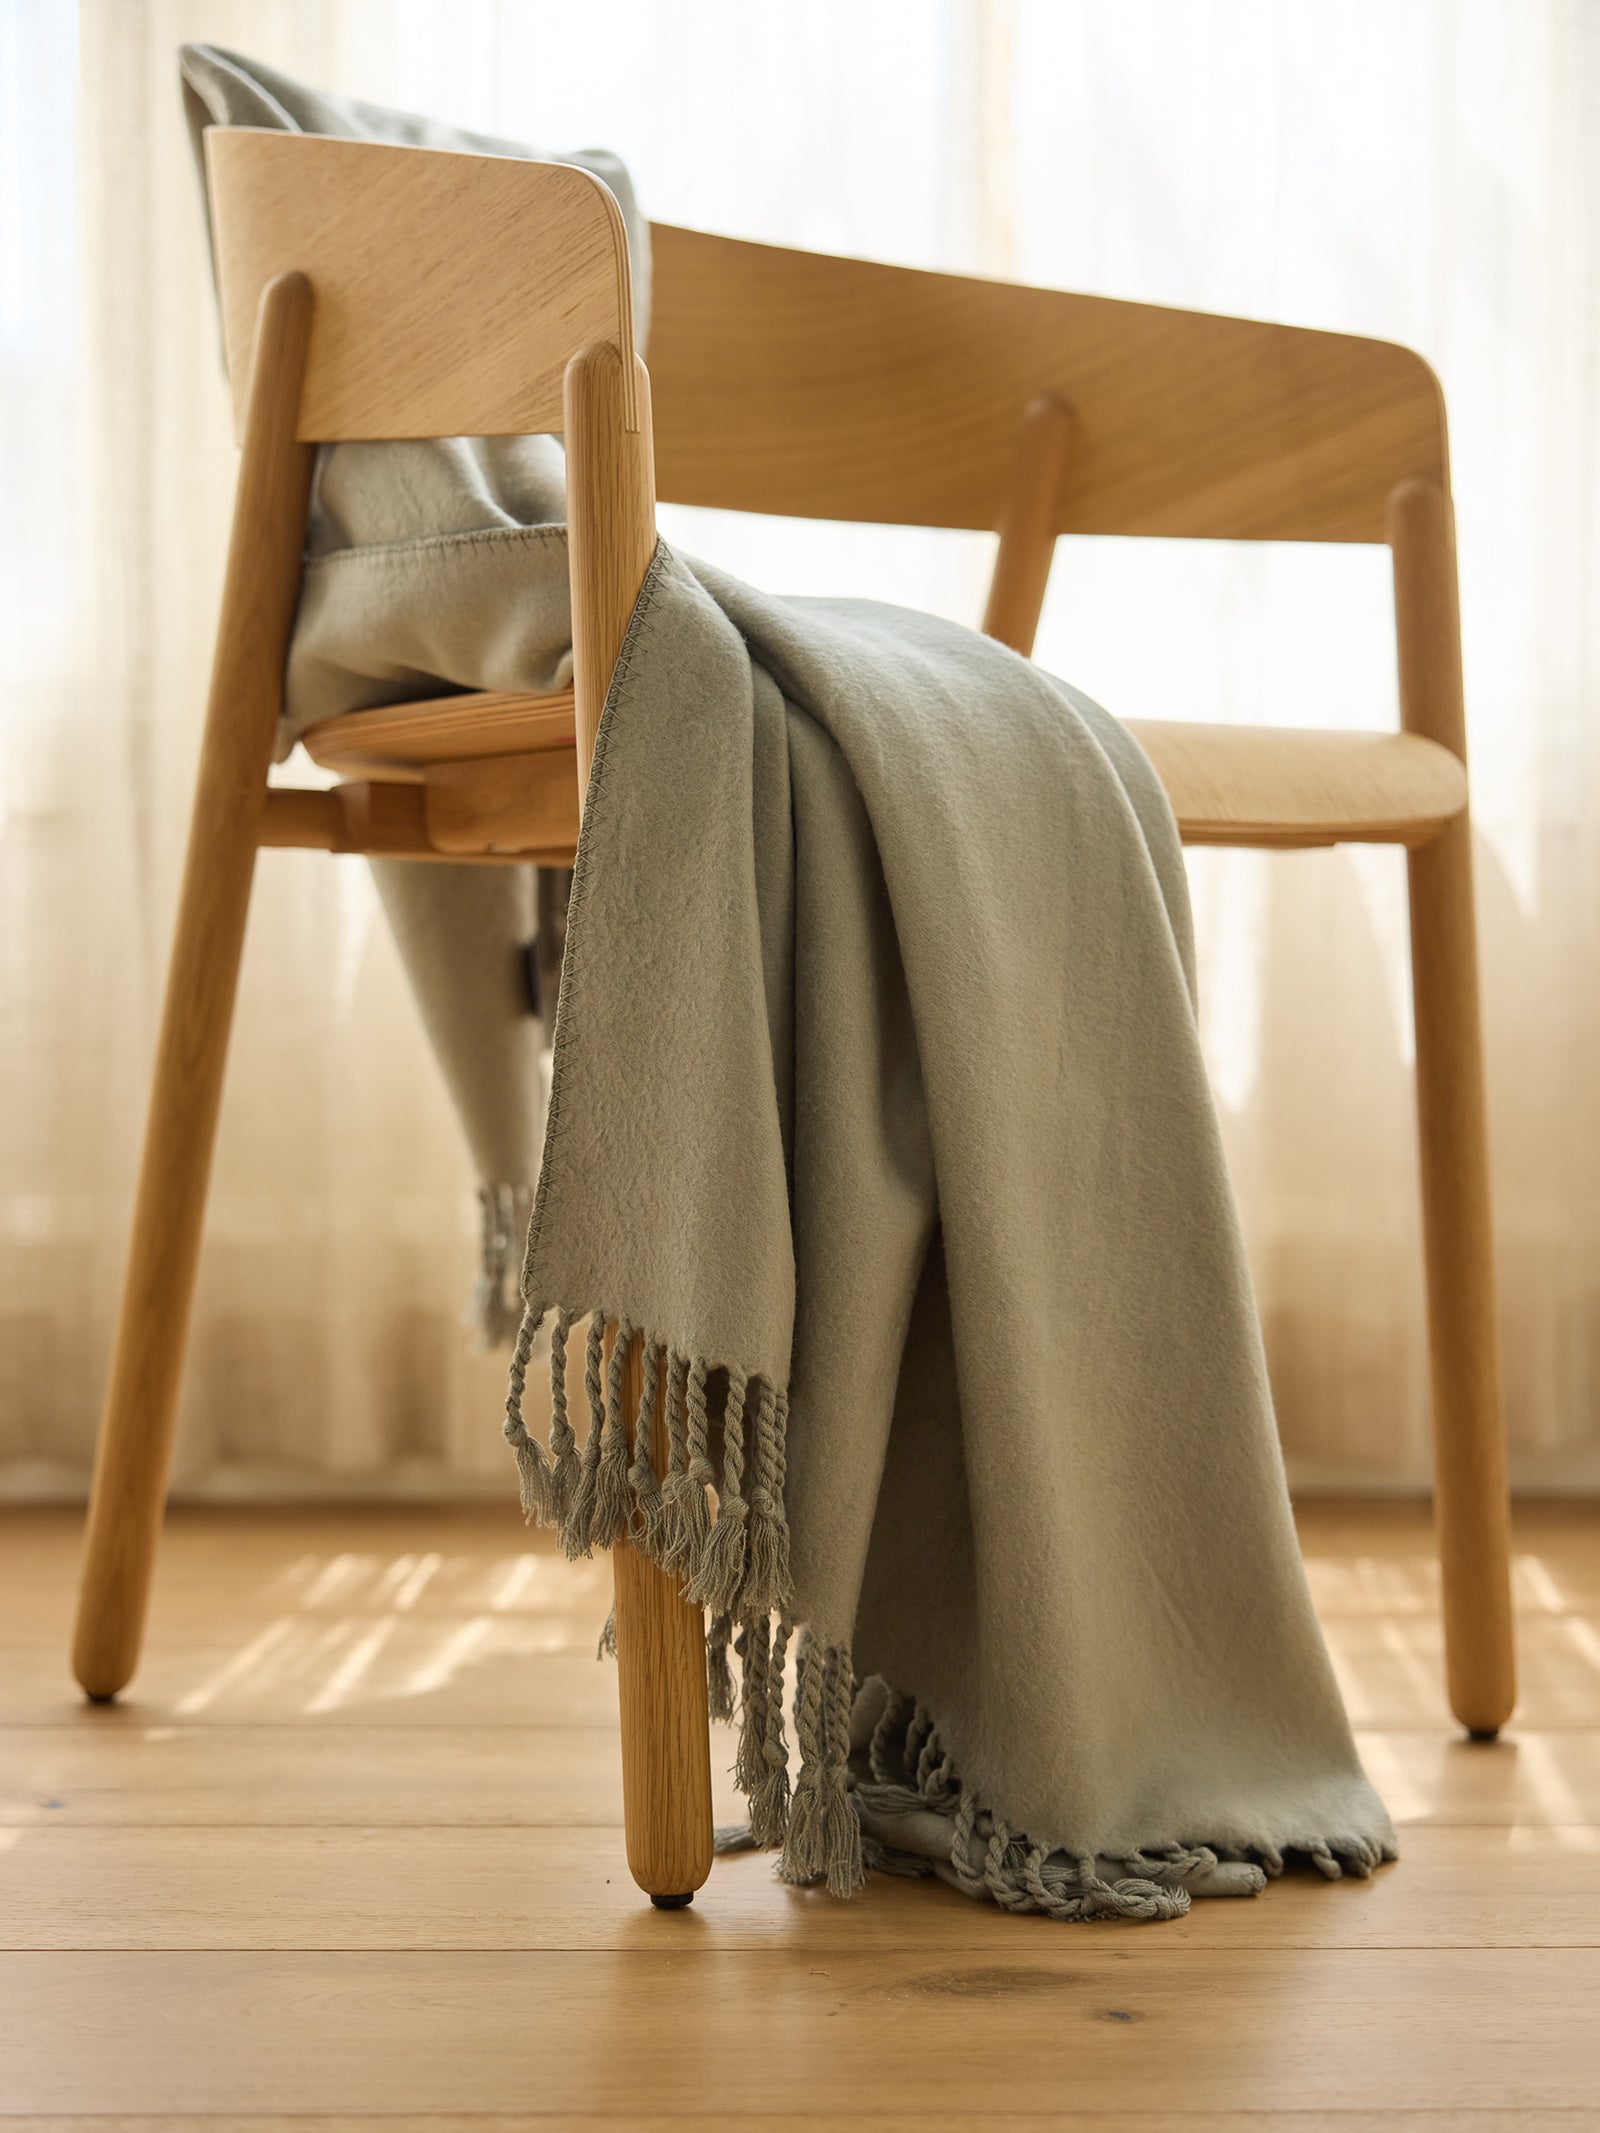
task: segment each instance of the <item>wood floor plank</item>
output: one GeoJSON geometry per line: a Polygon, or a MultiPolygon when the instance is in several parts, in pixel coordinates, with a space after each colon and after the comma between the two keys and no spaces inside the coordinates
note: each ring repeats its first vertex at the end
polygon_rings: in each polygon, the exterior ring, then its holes
{"type": "MultiPolygon", "coordinates": [[[[614,1721],[585,1726],[432,1726],[320,1723],[190,1724],[74,1706],[66,1724],[0,1728],[0,1828],[38,1824],[254,1826],[320,1825],[609,1826],[621,1820],[620,1765],[614,1721]]],[[[1600,1732],[1517,1733],[1491,1745],[1426,1728],[1357,1735],[1364,1762],[1398,1823],[1503,1827],[1600,1822],[1600,1732]]],[[[724,1778],[733,1753],[733,1733],[720,1727],[712,1735],[719,1819],[735,1819],[737,1797],[724,1778]]]]}
{"type": "MultiPolygon", "coordinates": [[[[1412,2111],[1280,2110],[1072,2112],[1067,2120],[1057,2108],[1044,2113],[938,2113],[937,2133],[1043,2133],[1069,2125],[1072,2133],[1291,2133],[1491,2133],[1585,2133],[1597,2114],[1581,2108],[1571,2110],[1421,2109],[1412,2111]]],[[[124,2115],[10,2116],[0,2103],[0,2121],[9,2133],[173,2133],[302,2133],[434,2133],[518,2133],[529,2124],[528,2113],[416,2114],[210,2114],[153,2117],[124,2115]]],[[[725,2116],[713,2096],[697,2116],[705,2123],[739,2126],[741,2133],[839,2133],[841,2118],[804,2113],[725,2116]]],[[[539,2117],[540,2133],[588,2133],[625,2124],[629,2133],[683,2133],[684,2116],[626,2114],[626,2118],[562,2112],[539,2117]]],[[[929,2115],[895,2112],[871,2114],[873,2133],[930,2133],[929,2115]]]]}
{"type": "MultiPolygon", "coordinates": [[[[416,1622],[343,1616],[327,1622],[278,1615],[233,1643],[192,1647],[151,1644],[131,1685],[115,1706],[86,1714],[110,1725],[211,1724],[259,1721],[381,1726],[614,1724],[617,1705],[615,1667],[594,1657],[601,1617],[577,1631],[564,1622],[473,1617],[457,1622],[416,1622]]],[[[69,1723],[86,1708],[67,1671],[63,1651],[0,1647],[0,1713],[10,1725],[69,1723]]]]}
{"type": "MultiPolygon", "coordinates": [[[[1352,1723],[1362,1729],[1433,1725],[1448,1733],[1455,1730],[1444,1694],[1442,1632],[1436,1616],[1324,1615],[1323,1632],[1352,1723]]],[[[1600,1618],[1574,1613],[1523,1613],[1517,1622],[1518,1700],[1513,1723],[1520,1728],[1593,1727],[1600,1713],[1600,1618]]]]}
{"type": "Polygon", "coordinates": [[[915,2098],[953,2113],[1140,2108],[1178,2085],[1186,2109],[1580,2108],[1595,2101],[1591,2012],[1600,1984],[1600,1954],[1588,1951],[1192,1951],[1168,1928],[1048,1933],[1014,1961],[850,1952],[798,1963],[780,1954],[702,1948],[700,1915],[640,1912],[630,1947],[599,1954],[25,1954],[0,1956],[0,2054],[14,2111],[227,2112],[245,2095],[263,2111],[671,2112],[749,2119],[787,2099],[861,2124],[874,2104],[915,2098]]]}
{"type": "MultiPolygon", "coordinates": [[[[0,1948],[15,1950],[602,1950],[633,1946],[643,1900],[629,1879],[618,1830],[54,1828],[0,1833],[0,1948]]],[[[1416,1829],[1406,1832],[1403,1862],[1363,1882],[1326,1883],[1313,1873],[1290,1873],[1255,1899],[1199,1901],[1175,1933],[1190,1948],[1600,1948],[1600,1832],[1585,1827],[1541,1830],[1416,1829]]],[[[1015,1918],[936,1883],[876,1878],[848,1905],[776,1881],[768,1858],[747,1855],[719,1861],[702,1901],[696,1948],[789,1950],[794,1956],[867,1949],[1030,1956],[1062,1930],[1036,1918],[1015,1918]]]]}
{"type": "MultiPolygon", "coordinates": [[[[510,1615],[572,1620],[589,1645],[610,1604],[611,1572],[605,1557],[570,1563],[549,1535],[528,1530],[510,1505],[492,1513],[412,1512],[402,1521],[359,1511],[339,1516],[274,1513],[173,1514],[162,1539],[147,1634],[152,1644],[202,1645],[237,1636],[285,1613],[322,1620],[397,1614],[416,1620],[510,1615]],[[286,1517],[293,1520],[292,1543],[285,1547],[286,1517]]],[[[54,1514],[43,1531],[34,1531],[0,1510],[0,1558],[7,1563],[8,1608],[2,1632],[7,1643],[65,1646],[75,1605],[80,1518],[69,1522],[54,1514]]]]}
{"type": "MultiPolygon", "coordinates": [[[[33,1825],[262,1827],[303,1825],[614,1826],[621,1822],[620,1760],[615,1722],[557,1727],[360,1725],[101,1723],[104,1713],[90,1710],[66,1725],[0,1728],[0,1827],[33,1825]]],[[[719,1735],[714,1774],[732,1759],[731,1736],[719,1735]]],[[[730,1820],[736,1796],[725,1786],[721,1795],[730,1820]]],[[[1597,1736],[1594,1768],[1600,1786],[1600,1741],[1597,1736]]]]}
{"type": "Polygon", "coordinates": [[[610,1582],[607,1564],[568,1565],[500,1507],[178,1513],[166,1537],[147,1659],[128,1703],[91,1711],[76,1697],[64,1665],[79,1530],[76,1514],[0,1513],[0,1945],[0,2129],[333,2133],[332,2128],[686,2127],[1030,2130],[1070,2120],[1091,2133],[1458,2133],[1571,2133],[1600,2126],[1593,2000],[1600,1966],[1600,1508],[1568,1504],[1518,1509],[1516,1584],[1525,1697],[1514,1732],[1490,1747],[1464,1743],[1447,1720],[1440,1691],[1436,1572],[1425,1506],[1314,1503],[1299,1512],[1309,1576],[1372,1775],[1402,1827],[1403,1862],[1362,1885],[1291,1876],[1254,1901],[1206,1902],[1171,1927],[1072,1930],[974,1905],[942,1888],[877,1880],[849,1907],[778,1885],[763,1858],[722,1861],[692,1912],[664,1918],[644,1905],[621,1868],[614,1670],[591,1657],[610,1582]]]}
{"type": "MultiPolygon", "coordinates": [[[[604,1610],[597,1606],[584,1620],[564,1613],[419,1618],[394,1614],[317,1616],[282,1613],[251,1621],[233,1641],[176,1646],[153,1638],[120,1712],[148,1723],[162,1717],[203,1723],[338,1717],[345,1723],[464,1724],[609,1722],[616,1710],[615,1669],[592,1662],[604,1610]]],[[[1329,1648],[1353,1724],[1364,1729],[1432,1727],[1449,1736],[1458,1731],[1443,1700],[1441,1635],[1432,1617],[1333,1617],[1324,1623],[1329,1648]]],[[[1521,1692],[1514,1724],[1533,1731],[1594,1727],[1600,1720],[1600,1617],[1524,1615],[1518,1633],[1521,1692]]],[[[0,1713],[11,1723],[61,1723],[82,1703],[67,1671],[64,1646],[0,1644],[0,1713]]]]}
{"type": "MultiPolygon", "coordinates": [[[[571,1565],[544,1535],[523,1527],[509,1493],[503,1502],[476,1505],[280,1510],[178,1508],[169,1514],[152,1601],[151,1641],[187,1645],[209,1642],[285,1612],[331,1617],[400,1611],[418,1617],[564,1613],[585,1631],[609,1606],[609,1567],[602,1559],[571,1565]]],[[[1438,1613],[1438,1573],[1428,1506],[1412,1499],[1353,1504],[1315,1498],[1296,1507],[1313,1597],[1324,1620],[1353,1614],[1391,1618],[1438,1613]]],[[[7,1565],[4,1641],[65,1647],[75,1598],[82,1514],[74,1509],[0,1507],[0,1560],[7,1565]]],[[[1600,1558],[1591,1503],[1576,1500],[1521,1503],[1515,1513],[1514,1578],[1521,1613],[1600,1617],[1600,1558]]]]}
{"type": "MultiPolygon", "coordinates": [[[[1589,2110],[1467,2109],[1372,2110],[1073,2111],[1067,2120],[1060,2111],[938,2114],[937,2133],[1045,2133],[1069,2125],[1072,2133],[1282,2133],[1482,2133],[1583,2133],[1596,2122],[1589,2110]]],[[[173,2133],[302,2133],[434,2133],[518,2133],[529,2124],[528,2113],[416,2114],[199,2114],[180,2118],[119,2115],[11,2116],[0,2103],[0,2121],[9,2133],[173,2133]]],[[[839,2133],[841,2118],[804,2113],[747,2115],[731,2120],[712,2096],[697,2117],[705,2123],[739,2126],[741,2133],[839,2133]]],[[[683,2133],[684,2116],[626,2114],[626,2118],[562,2112],[539,2117],[540,2133],[588,2133],[625,2124],[629,2133],[683,2133]]],[[[931,2133],[928,2114],[872,2113],[873,2133],[931,2133]]]]}

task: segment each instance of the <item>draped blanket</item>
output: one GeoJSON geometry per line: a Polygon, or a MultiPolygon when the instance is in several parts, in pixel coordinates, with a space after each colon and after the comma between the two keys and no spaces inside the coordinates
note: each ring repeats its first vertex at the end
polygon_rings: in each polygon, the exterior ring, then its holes
{"type": "Polygon", "coordinates": [[[757,1842],[783,1843],[783,1872],[848,1891],[869,1859],[928,1859],[1015,1909],[1169,1916],[1191,1892],[1251,1890],[1292,1851],[1362,1872],[1393,1850],[1389,1823],[1359,1769],[1308,1600],[1286,1498],[1255,1314],[1196,1031],[1188,912],[1177,833],[1156,778],[1125,730],[1084,696],[959,627],[861,601],[775,601],[660,549],[636,611],[600,731],[572,893],[547,1145],[528,1247],[509,1429],[529,1505],[579,1553],[628,1533],[708,1607],[714,1667],[729,1636],[743,1648],[740,1765],[757,1842]],[[524,1425],[519,1390],[535,1327],[551,1320],[555,1420],[547,1449],[524,1425]],[[621,1348],[602,1371],[602,1317],[644,1338],[642,1412],[621,1412],[621,1348]],[[800,1623],[794,1790],[781,1746],[784,1647],[800,1623]],[[582,1426],[565,1406],[565,1346],[588,1318],[582,1426]],[[659,1403],[671,1456],[661,1481],[642,1454],[659,1403]]]}
{"type": "MultiPolygon", "coordinates": [[[[1064,1919],[1173,1917],[1197,1894],[1251,1894],[1296,1855],[1334,1876],[1395,1855],[1391,1824],[1361,1770],[1310,1605],[1290,1517],[1255,1311],[1196,1032],[1191,932],[1177,831],[1152,769],[1113,717],[1026,661],[954,625],[862,601],[772,599],[659,546],[633,618],[600,727],[568,915],[547,1130],[526,1252],[506,1425],[528,1509],[579,1555],[626,1535],[706,1608],[712,1707],[736,1721],[750,1842],[778,1847],[782,1874],[848,1895],[869,1868],[940,1875],[972,1894],[1064,1919]],[[643,1400],[624,1411],[624,1342],[603,1346],[605,1321],[642,1340],[643,1400]],[[548,1334],[550,1426],[527,1383],[548,1334]],[[661,1475],[646,1454],[658,1415],[669,1454],[661,1475]]],[[[521,631],[527,687],[563,655],[565,550],[559,527],[515,524],[434,542],[415,524],[399,630],[500,646],[521,631]]],[[[312,589],[307,628],[375,628],[366,593],[390,569],[407,480],[367,463],[381,540],[347,516],[341,562],[312,589]]],[[[412,869],[432,907],[412,942],[438,1023],[480,963],[493,911],[455,902],[450,870],[412,869]]],[[[378,628],[364,657],[379,675],[393,652],[378,628]]]]}

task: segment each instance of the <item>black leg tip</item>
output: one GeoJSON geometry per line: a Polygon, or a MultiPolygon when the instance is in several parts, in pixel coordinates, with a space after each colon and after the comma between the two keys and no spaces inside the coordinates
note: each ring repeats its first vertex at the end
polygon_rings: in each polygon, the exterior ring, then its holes
{"type": "Polygon", "coordinates": [[[693,1902],[693,1891],[679,1894],[652,1894],[650,1899],[653,1907],[664,1910],[674,1910],[687,1907],[693,1902]]]}
{"type": "Polygon", "coordinates": [[[1499,1726],[1484,1728],[1470,1726],[1467,1730],[1468,1737],[1471,1741],[1485,1743],[1493,1743],[1498,1739],[1500,1731],[1499,1726]]]}
{"type": "Polygon", "coordinates": [[[101,1692],[85,1691],[86,1700],[93,1705],[109,1706],[116,1701],[116,1692],[101,1692]]]}

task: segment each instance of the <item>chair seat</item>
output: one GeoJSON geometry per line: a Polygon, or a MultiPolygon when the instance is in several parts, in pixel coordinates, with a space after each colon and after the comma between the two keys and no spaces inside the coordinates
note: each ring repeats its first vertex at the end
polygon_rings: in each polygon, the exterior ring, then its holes
{"type": "Polygon", "coordinates": [[[574,698],[571,689],[548,695],[488,692],[466,693],[351,712],[310,727],[300,739],[313,761],[342,775],[404,777],[420,782],[428,764],[538,753],[575,746],[574,698]]]}
{"type": "MultiPolygon", "coordinates": [[[[1466,772],[1458,757],[1435,742],[1406,733],[1128,721],[1163,781],[1186,843],[1294,848],[1357,840],[1417,846],[1430,842],[1467,804],[1466,772]]],[[[349,713],[308,730],[302,742],[316,762],[341,774],[418,783],[438,780],[438,766],[564,752],[575,747],[571,691],[548,696],[507,693],[464,694],[349,713]]],[[[575,768],[564,761],[548,765],[548,779],[570,778],[574,837],[577,817],[575,768]]]]}
{"type": "Polygon", "coordinates": [[[1417,734],[1128,721],[1163,781],[1186,843],[1294,848],[1355,841],[1421,846],[1467,807],[1466,767],[1450,750],[1417,734]]]}

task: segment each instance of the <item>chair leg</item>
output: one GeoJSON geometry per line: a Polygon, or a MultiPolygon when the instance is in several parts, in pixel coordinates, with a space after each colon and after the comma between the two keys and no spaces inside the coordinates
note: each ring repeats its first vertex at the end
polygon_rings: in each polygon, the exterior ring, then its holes
{"type": "Polygon", "coordinates": [[[294,437],[312,305],[309,285],[302,276],[286,274],[270,284],[262,296],[228,564],[173,952],[170,963],[129,1253],[91,1496],[73,1658],[75,1675],[92,1699],[108,1700],[127,1684],[136,1665],[164,1502],[171,1442],[232,1013],[287,646],[296,599],[313,451],[294,437]]]}
{"type": "Polygon", "coordinates": [[[1494,1270],[1469,821],[1463,814],[1434,843],[1409,854],[1412,956],[1417,1042],[1417,1090],[1432,1382],[1435,1524],[1440,1558],[1448,1693],[1454,1714],[1475,1738],[1493,1738],[1516,1702],[1508,1500],[1494,1270]]]}
{"type": "MultiPolygon", "coordinates": [[[[713,1853],[710,1754],[703,1611],[682,1598],[676,1580],[620,1539],[613,1547],[626,1852],[632,1877],[658,1908],[677,1908],[688,1903],[709,1875],[713,1853]]],[[[635,1336],[624,1375],[625,1412],[637,1413],[641,1389],[641,1344],[635,1336]]],[[[666,1450],[659,1410],[652,1452],[659,1472],[664,1469],[666,1450]]]]}
{"type": "MultiPolygon", "coordinates": [[[[1435,1519],[1441,1570],[1448,1690],[1453,1711],[1474,1737],[1493,1738],[1516,1701],[1510,1576],[1509,1515],[1494,1269],[1470,819],[1464,812],[1435,841],[1408,854],[1418,1113],[1433,1405],[1435,1519]]],[[[1402,725],[1467,757],[1453,513],[1450,494],[1436,481],[1418,479],[1399,485],[1388,503],[1402,725]]]]}
{"type": "Polygon", "coordinates": [[[74,1673],[91,1698],[107,1701],[126,1685],[136,1666],[164,1504],[171,1445],[254,855],[253,839],[226,851],[196,836],[171,959],[131,1237],[91,1495],[74,1652],[74,1673]]]}

